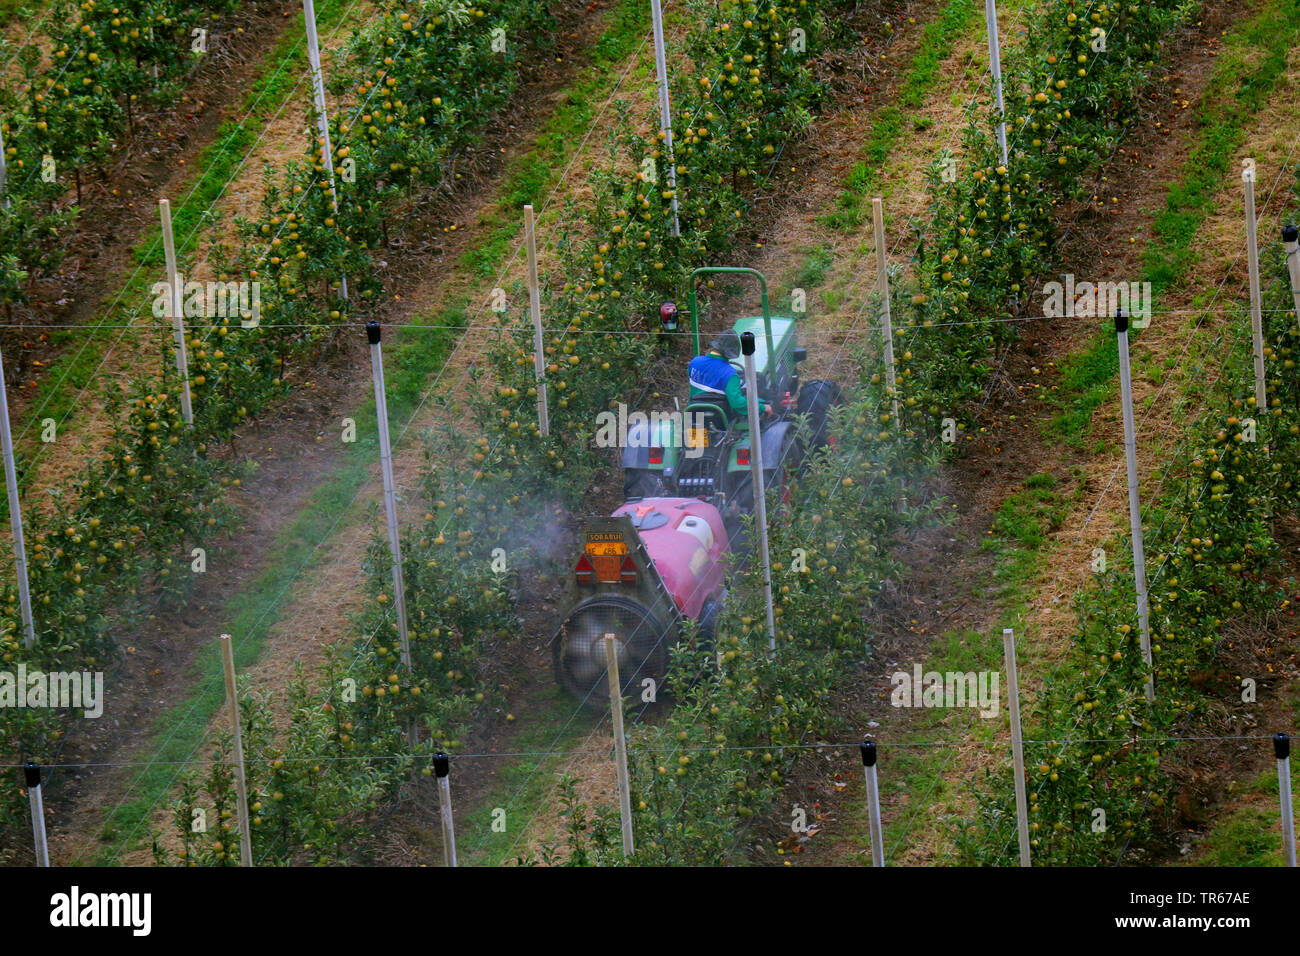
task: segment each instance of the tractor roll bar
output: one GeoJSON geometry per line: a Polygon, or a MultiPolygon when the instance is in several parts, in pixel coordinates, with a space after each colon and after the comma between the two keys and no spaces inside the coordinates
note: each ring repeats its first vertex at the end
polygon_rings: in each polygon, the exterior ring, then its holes
{"type": "Polygon", "coordinates": [[[768,292],[765,277],[756,269],[745,267],[700,267],[692,271],[689,284],[688,303],[692,327],[692,342],[695,354],[701,354],[696,293],[696,280],[698,276],[706,274],[750,275],[757,279],[760,287],[762,314],[763,313],[766,348],[769,359],[774,353],[774,348],[768,292]]]}

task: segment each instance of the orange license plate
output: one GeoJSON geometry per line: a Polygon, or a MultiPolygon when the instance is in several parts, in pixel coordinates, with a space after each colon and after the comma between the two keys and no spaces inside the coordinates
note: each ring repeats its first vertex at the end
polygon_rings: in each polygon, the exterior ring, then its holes
{"type": "Polygon", "coordinates": [[[585,546],[585,552],[588,556],[597,557],[619,557],[627,554],[627,545],[620,534],[600,533],[588,533],[585,546]]]}
{"type": "Polygon", "coordinates": [[[709,444],[707,429],[699,428],[686,429],[686,447],[693,448],[707,448],[709,444]]]}

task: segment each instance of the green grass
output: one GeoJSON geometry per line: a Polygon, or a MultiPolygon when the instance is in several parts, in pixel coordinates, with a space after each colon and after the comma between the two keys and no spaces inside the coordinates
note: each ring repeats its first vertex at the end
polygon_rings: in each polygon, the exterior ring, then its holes
{"type": "Polygon", "coordinates": [[[794,287],[810,288],[820,285],[824,280],[827,272],[833,263],[833,253],[826,245],[820,245],[809,251],[807,260],[796,275],[793,281],[794,287]]]}
{"type": "Polygon", "coordinates": [[[834,258],[832,250],[826,244],[803,250],[807,257],[790,282],[790,289],[778,301],[784,301],[787,314],[793,314],[794,309],[793,298],[793,289],[801,289],[806,293],[824,282],[827,274],[833,264],[834,258]]]}
{"type": "Polygon", "coordinates": [[[607,731],[591,736],[593,717],[584,711],[575,718],[573,700],[556,686],[542,691],[532,699],[526,725],[519,728],[510,745],[516,752],[543,755],[497,760],[499,767],[490,790],[482,796],[477,806],[464,808],[457,816],[458,864],[475,866],[499,866],[512,863],[528,849],[520,838],[533,820],[527,809],[547,807],[546,796],[555,785],[566,760],[565,751],[597,749],[613,745],[607,731]],[[505,811],[505,831],[493,832],[493,811],[499,808],[505,811]]]}
{"type": "MultiPolygon", "coordinates": [[[[1259,804],[1251,802],[1239,807],[1217,822],[1207,834],[1198,851],[1185,860],[1189,865],[1218,867],[1283,866],[1277,773],[1270,769],[1234,792],[1247,799],[1258,798],[1259,804]]],[[[1293,793],[1300,782],[1293,767],[1293,793]]]]}
{"type": "MultiPolygon", "coordinates": [[[[1195,241],[1199,227],[1215,209],[1220,191],[1240,186],[1233,158],[1245,141],[1248,123],[1285,75],[1287,53],[1300,41],[1300,21],[1295,0],[1274,0],[1250,20],[1234,28],[1224,39],[1223,48],[1195,115],[1197,136],[1188,153],[1179,179],[1168,188],[1165,204],[1153,221],[1154,236],[1144,248],[1142,281],[1150,281],[1156,299],[1192,268],[1199,254],[1195,241]]],[[[1062,379],[1054,399],[1061,409],[1049,425],[1050,431],[1075,449],[1087,446],[1094,411],[1113,396],[1118,372],[1117,339],[1109,322],[1087,347],[1061,364],[1062,379]]]]}
{"type": "MultiPolygon", "coordinates": [[[[267,546],[267,569],[248,589],[230,595],[217,617],[228,620],[236,642],[236,669],[247,668],[261,657],[269,632],[280,620],[297,578],[315,567],[378,458],[378,437],[373,400],[353,415],[358,423],[357,441],[347,446],[344,463],[316,486],[291,525],[281,530],[267,546]]],[[[214,646],[195,658],[194,693],[155,718],[154,762],[133,780],[131,796],[109,815],[100,834],[102,849],[94,864],[111,865],[147,834],[148,817],[176,784],[178,763],[191,759],[202,745],[209,725],[224,701],[221,664],[214,646]]],[[[613,85],[613,63],[603,57],[635,48],[645,25],[640,0],[624,0],[596,48],[599,52],[573,87],[582,95],[572,97],[548,119],[535,147],[507,167],[499,210],[508,209],[526,186],[530,171],[548,167],[557,172],[581,141],[582,117],[592,118],[587,104],[607,94],[613,85]]],[[[391,430],[395,441],[417,408],[430,380],[449,359],[466,319],[468,303],[461,300],[391,332],[385,344],[385,382],[391,430]]],[[[492,275],[511,245],[494,231],[485,231],[462,256],[461,265],[481,275],[492,275]]],[[[562,715],[558,701],[550,720],[544,710],[537,718],[537,733],[553,732],[562,715]]],[[[500,772],[502,781],[526,777],[525,764],[510,764],[500,772]]],[[[508,856],[509,841],[489,841],[484,853],[508,856]]],[[[539,773],[528,787],[550,786],[553,776],[539,773]]],[[[534,183],[539,192],[550,185],[551,179],[534,183]]],[[[509,228],[518,230],[516,216],[509,228]]]]}
{"type": "Polygon", "coordinates": [[[1238,811],[1214,828],[1204,845],[1204,849],[1197,861],[1198,865],[1217,867],[1264,866],[1281,866],[1280,840],[1267,829],[1277,823],[1276,816],[1253,806],[1238,811]]]}
{"type": "MultiPolygon", "coordinates": [[[[1060,376],[1058,388],[1052,399],[1060,409],[1049,422],[1049,429],[1075,448],[1083,448],[1089,436],[1092,417],[1097,407],[1110,397],[1119,371],[1117,342],[1112,321],[1106,320],[1105,327],[1087,348],[1070,356],[1059,366],[1060,376]]],[[[1130,336],[1135,338],[1138,333],[1134,331],[1130,336]]]]}
{"type": "MultiPolygon", "coordinates": [[[[909,740],[958,742],[965,740],[980,746],[996,739],[1005,723],[1006,689],[999,681],[1001,702],[998,718],[982,718],[977,708],[915,708],[910,712],[906,738],[880,741],[880,784],[883,803],[894,797],[904,797],[883,831],[887,864],[917,841],[933,840],[936,833],[944,834],[938,841],[940,862],[947,851],[948,837],[943,822],[934,815],[951,804],[966,784],[945,772],[959,751],[955,747],[903,746],[909,740]]],[[[937,637],[922,659],[899,661],[899,669],[910,672],[913,663],[920,663],[924,671],[951,672],[993,671],[1002,668],[1001,628],[996,628],[987,633],[969,630],[951,630],[937,637]]],[[[869,860],[869,820],[864,800],[849,800],[837,807],[843,830],[862,851],[863,860],[869,860]]],[[[862,727],[845,728],[856,734],[862,727]]],[[[1007,627],[1015,623],[1008,617],[1007,627]]],[[[1008,759],[1007,776],[1011,773],[1008,759]]]]}
{"type": "Polygon", "coordinates": [[[895,100],[874,114],[862,156],[846,179],[844,189],[836,200],[836,209],[822,217],[823,224],[840,231],[851,232],[862,222],[867,202],[872,192],[879,188],[881,170],[900,138],[912,130],[912,118],[925,101],[935,83],[940,77],[942,63],[951,53],[955,40],[977,24],[975,0],[949,0],[939,18],[926,25],[907,74],[902,81],[895,100]]]}
{"type": "Polygon", "coordinates": [[[992,534],[983,540],[982,547],[995,555],[998,565],[995,573],[1002,586],[1001,596],[1004,600],[1019,601],[1028,587],[1037,568],[1038,554],[1050,534],[1060,529],[1074,504],[1083,496],[1083,484],[1074,473],[1072,484],[1064,489],[1056,476],[1043,471],[1026,478],[1024,489],[1010,495],[1001,502],[993,520],[992,534]]]}

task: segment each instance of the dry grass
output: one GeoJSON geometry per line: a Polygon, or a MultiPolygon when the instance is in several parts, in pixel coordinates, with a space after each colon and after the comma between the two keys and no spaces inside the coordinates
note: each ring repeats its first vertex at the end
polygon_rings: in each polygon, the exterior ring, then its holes
{"type": "MultiPolygon", "coordinates": [[[[912,114],[913,134],[903,136],[877,174],[882,194],[886,243],[890,264],[907,266],[906,251],[912,241],[912,228],[920,224],[929,201],[924,173],[940,152],[948,150],[960,161],[967,105],[985,96],[984,79],[987,48],[980,38],[968,35],[957,39],[940,69],[940,75],[950,79],[929,95],[921,107],[912,114]]],[[[823,324],[830,335],[835,330],[851,331],[867,325],[863,299],[873,294],[878,268],[869,213],[859,234],[847,235],[823,230],[818,239],[833,249],[836,266],[819,297],[823,306],[831,296],[840,306],[827,314],[823,324]]],[[[1013,28],[1027,5],[1022,3],[1004,4],[998,13],[1003,49],[1012,49],[1019,38],[1013,28]]],[[[908,62],[916,50],[916,38],[909,38],[888,54],[895,64],[908,62]]],[[[833,169],[835,184],[842,183],[848,169],[833,169]]]]}

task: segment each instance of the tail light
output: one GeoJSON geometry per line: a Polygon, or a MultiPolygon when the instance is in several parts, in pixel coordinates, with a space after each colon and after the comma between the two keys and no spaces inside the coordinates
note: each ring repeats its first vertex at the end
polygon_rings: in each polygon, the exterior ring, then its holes
{"type": "Polygon", "coordinates": [[[666,301],[661,304],[659,316],[663,331],[668,332],[676,332],[679,327],[679,312],[674,302],[666,301]]]}
{"type": "Polygon", "coordinates": [[[595,570],[587,556],[584,553],[579,559],[575,567],[575,577],[577,585],[582,586],[590,586],[594,581],[595,570]]]}
{"type": "Polygon", "coordinates": [[[624,558],[620,568],[620,583],[626,585],[636,585],[637,581],[637,573],[636,566],[630,554],[629,555],[624,558]]]}
{"type": "Polygon", "coordinates": [[[750,451],[747,446],[738,448],[737,453],[737,464],[740,466],[750,466],[750,451]]]}
{"type": "Polygon", "coordinates": [[[662,447],[651,447],[649,450],[649,463],[653,465],[662,465],[664,450],[662,447]]]}

